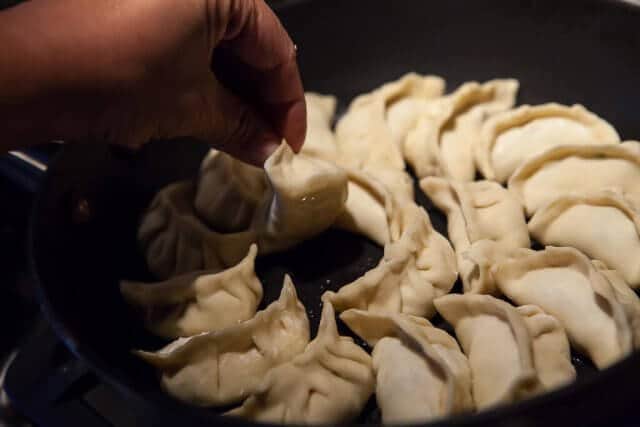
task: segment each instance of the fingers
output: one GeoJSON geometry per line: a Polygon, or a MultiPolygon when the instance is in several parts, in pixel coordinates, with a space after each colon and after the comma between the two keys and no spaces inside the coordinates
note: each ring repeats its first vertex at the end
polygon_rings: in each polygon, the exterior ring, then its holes
{"type": "Polygon", "coordinates": [[[306,129],[306,109],[302,84],[296,60],[296,51],[292,41],[273,11],[261,0],[220,0],[208,2],[216,5],[211,7],[210,14],[215,14],[209,21],[223,25],[219,16],[224,16],[226,20],[225,30],[220,32],[214,31],[210,33],[218,39],[213,41],[214,45],[220,43],[251,70],[252,82],[256,92],[254,98],[259,103],[258,107],[278,135],[286,139],[295,151],[299,151],[304,140],[306,129]]]}
{"type": "MultiPolygon", "coordinates": [[[[201,114],[198,126],[201,130],[202,138],[209,142],[214,148],[226,152],[239,159],[256,166],[262,167],[265,161],[275,150],[280,145],[281,137],[275,133],[270,125],[249,105],[229,91],[212,77],[206,89],[205,106],[194,106],[201,114]]],[[[193,114],[197,114],[194,110],[193,114]]]]}
{"type": "Polygon", "coordinates": [[[191,135],[208,142],[213,147],[251,164],[262,167],[266,158],[280,145],[281,137],[275,133],[270,125],[246,103],[222,86],[213,75],[209,75],[207,79],[201,84],[192,93],[184,94],[177,107],[173,106],[174,118],[160,125],[166,127],[166,132],[161,130],[161,134],[182,135],[191,135]]]}

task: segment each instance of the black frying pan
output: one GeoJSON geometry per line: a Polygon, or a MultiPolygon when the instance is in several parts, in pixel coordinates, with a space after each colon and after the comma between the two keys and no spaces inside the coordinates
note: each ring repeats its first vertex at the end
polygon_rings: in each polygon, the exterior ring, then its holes
{"type": "MultiPolygon", "coordinates": [[[[307,90],[337,94],[343,108],[352,97],[412,70],[446,76],[450,90],[466,80],[485,80],[496,77],[515,77],[521,81],[520,103],[583,103],[615,125],[625,139],[640,137],[640,10],[621,2],[577,0],[482,1],[372,0],[287,1],[278,12],[299,48],[299,61],[307,90]]],[[[123,278],[151,281],[135,239],[139,218],[154,194],[169,182],[194,176],[207,147],[191,140],[153,142],[136,154],[90,145],[68,145],[49,169],[36,202],[31,239],[32,256],[43,309],[59,335],[75,353],[108,382],[153,415],[144,422],[149,425],[204,424],[237,424],[241,421],[219,417],[215,411],[188,407],[161,392],[154,370],[131,355],[130,348],[156,349],[163,343],[148,335],[120,298],[118,281],[123,278]]],[[[632,414],[640,398],[636,390],[640,380],[640,352],[599,374],[579,365],[579,381],[568,387],[518,404],[444,421],[442,425],[530,426],[547,424],[580,425],[607,423],[622,413],[632,414]]],[[[293,275],[299,294],[309,311],[315,333],[320,308],[319,295],[327,289],[335,289],[363,274],[377,263],[382,250],[361,239],[342,232],[330,231],[285,253],[259,259],[258,272],[265,286],[265,305],[278,295],[285,271],[293,275]]],[[[380,417],[371,403],[359,422],[376,423],[380,417]]],[[[434,226],[444,233],[444,218],[430,208],[434,226]]],[[[419,201],[429,207],[422,195],[419,201]]]]}

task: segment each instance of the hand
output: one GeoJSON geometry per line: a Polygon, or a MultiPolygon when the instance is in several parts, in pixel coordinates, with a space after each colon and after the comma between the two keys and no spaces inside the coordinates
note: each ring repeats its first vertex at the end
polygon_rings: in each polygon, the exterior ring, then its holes
{"type": "MultiPolygon", "coordinates": [[[[25,113],[36,114],[50,134],[39,132],[38,137],[100,141],[138,147],[151,139],[181,136],[193,136],[209,142],[212,146],[259,166],[284,137],[297,152],[302,145],[306,128],[306,115],[303,91],[295,57],[295,47],[278,19],[262,0],[34,0],[0,14],[0,27],[4,27],[4,35],[21,47],[22,59],[0,59],[0,70],[4,62],[14,66],[14,82],[0,71],[0,104],[25,104],[25,113]],[[239,97],[221,83],[212,70],[214,50],[216,54],[215,70],[225,77],[224,83],[245,95],[239,97]],[[45,126],[47,115],[55,117],[55,123],[45,126]],[[55,101],[55,113],[47,109],[55,101]]],[[[15,118],[12,130],[20,136],[20,118],[15,118]]]]}

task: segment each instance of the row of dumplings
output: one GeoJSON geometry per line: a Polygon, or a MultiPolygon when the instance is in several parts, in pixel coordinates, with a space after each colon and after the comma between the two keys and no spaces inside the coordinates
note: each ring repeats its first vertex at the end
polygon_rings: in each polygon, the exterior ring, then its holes
{"type": "Polygon", "coordinates": [[[151,270],[163,283],[122,282],[124,298],[143,311],[147,328],[158,335],[177,340],[158,352],[139,354],[161,371],[163,388],[181,400],[198,405],[215,406],[244,403],[230,413],[269,422],[342,422],[356,417],[374,390],[384,422],[417,421],[515,401],[567,383],[576,376],[570,361],[569,343],[601,369],[622,358],[640,344],[640,301],[630,286],[639,287],[640,223],[634,206],[640,182],[640,143],[622,142],[612,126],[580,106],[542,105],[513,108],[518,84],[512,80],[465,84],[445,97],[442,78],[411,74],[355,99],[332,131],[335,98],[307,93],[308,131],[302,154],[294,155],[284,143],[267,161],[263,171],[214,151],[204,160],[198,181],[174,184],[158,193],[143,221],[138,235],[151,270]],[[295,246],[331,226],[363,235],[385,248],[379,264],[356,281],[323,295],[323,316],[317,337],[309,343],[308,321],[291,282],[286,279],[280,299],[256,314],[263,290],[254,270],[255,256],[295,246]],[[406,160],[421,180],[420,187],[447,217],[449,241],[433,229],[428,214],[414,202],[413,181],[406,171],[406,160]],[[334,307],[341,319],[373,348],[371,356],[335,329],[334,307]],[[427,321],[437,310],[454,328],[459,342],[427,321]],[[465,293],[448,295],[459,274],[465,293]],[[561,246],[531,251],[530,233],[540,244],[561,246]],[[473,181],[479,171],[487,180],[473,181]]]}
{"type": "MultiPolygon", "coordinates": [[[[374,390],[384,423],[418,421],[519,400],[565,384],[575,378],[567,336],[599,366],[607,366],[629,351],[637,340],[638,298],[616,273],[590,261],[574,249],[550,248],[542,252],[532,252],[524,258],[503,264],[495,273],[501,288],[516,302],[533,301],[537,305],[514,306],[490,295],[472,294],[450,294],[434,299],[435,308],[454,328],[461,346],[443,330],[433,327],[426,318],[385,309],[345,309],[339,317],[373,349],[371,357],[348,337],[338,336],[333,305],[325,299],[320,326],[316,338],[309,343],[309,320],[290,279],[286,278],[280,298],[249,319],[220,329],[178,338],[158,352],[138,352],[139,356],[160,370],[163,389],[177,398],[191,404],[206,406],[223,406],[245,402],[228,413],[256,420],[286,423],[331,423],[351,420],[359,414],[374,390]],[[571,295],[570,299],[560,298],[539,285],[551,280],[557,288],[565,286],[571,295]],[[554,311],[556,316],[541,310],[541,306],[554,311]]],[[[189,324],[188,334],[207,328],[206,319],[231,312],[206,303],[218,300],[220,304],[231,301],[227,292],[218,288],[249,279],[246,288],[260,283],[251,272],[256,251],[254,247],[242,265],[208,277],[209,287],[201,277],[196,299],[184,298],[182,310],[164,319],[161,334],[174,337],[189,324]]],[[[149,286],[123,281],[122,291],[133,304],[148,304],[149,286]]],[[[156,287],[152,292],[160,298],[162,294],[156,287]]]]}
{"type": "MultiPolygon", "coordinates": [[[[160,370],[163,389],[183,402],[203,406],[224,406],[245,402],[227,413],[259,421],[286,423],[335,423],[351,420],[358,415],[374,391],[385,423],[420,421],[518,400],[561,385],[573,379],[575,372],[570,362],[569,344],[557,320],[531,305],[515,308],[503,301],[487,295],[447,295],[434,300],[439,312],[454,326],[464,354],[454,338],[422,317],[379,310],[347,309],[339,317],[373,349],[371,356],[348,337],[338,335],[333,306],[325,301],[317,336],[309,343],[309,323],[305,309],[298,299],[290,278],[286,277],[279,299],[250,319],[222,329],[178,338],[157,352],[137,351],[138,355],[160,370]],[[499,344],[500,352],[493,346],[485,343],[499,344]]],[[[186,318],[194,318],[193,312],[183,318],[165,319],[165,326],[174,322],[173,331],[186,318]]],[[[123,291],[133,300],[131,285],[123,284],[123,291]]],[[[239,270],[228,271],[217,276],[242,274],[239,270]]]]}

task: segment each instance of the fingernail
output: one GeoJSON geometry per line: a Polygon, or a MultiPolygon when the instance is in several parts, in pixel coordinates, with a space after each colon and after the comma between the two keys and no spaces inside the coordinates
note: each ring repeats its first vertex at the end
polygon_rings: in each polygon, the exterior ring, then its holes
{"type": "Polygon", "coordinates": [[[306,104],[304,100],[302,100],[295,103],[290,107],[288,112],[287,112],[285,136],[288,143],[297,154],[300,151],[303,145],[306,134],[307,121],[306,114],[306,104]]]}

